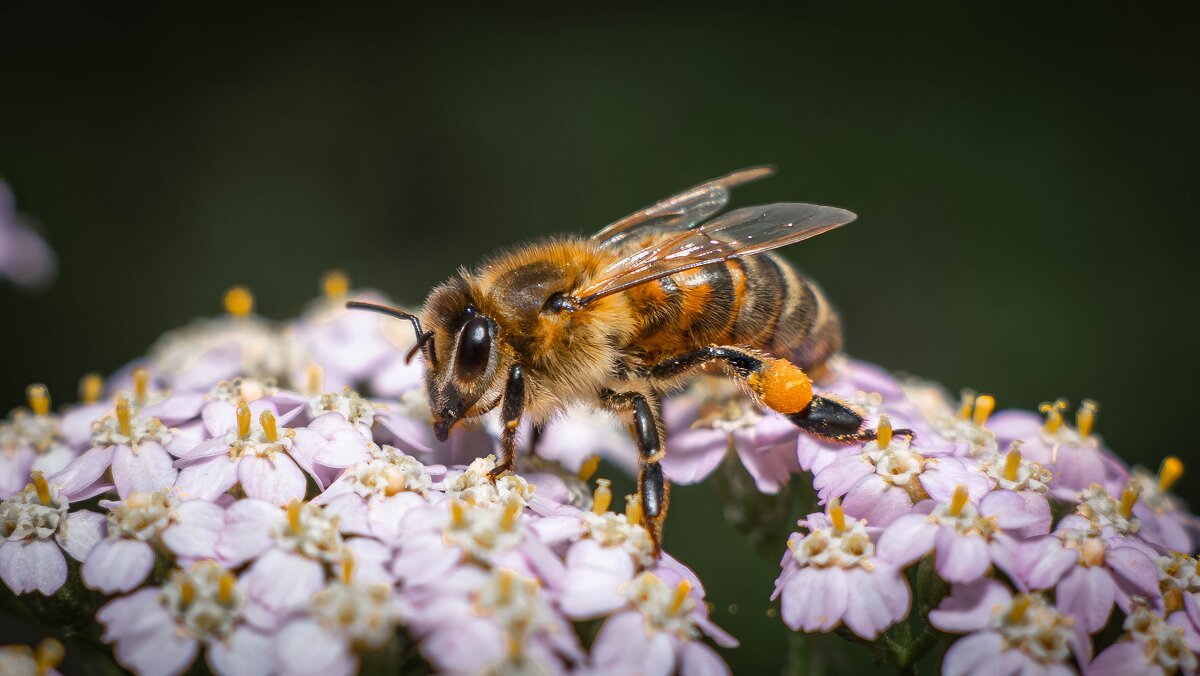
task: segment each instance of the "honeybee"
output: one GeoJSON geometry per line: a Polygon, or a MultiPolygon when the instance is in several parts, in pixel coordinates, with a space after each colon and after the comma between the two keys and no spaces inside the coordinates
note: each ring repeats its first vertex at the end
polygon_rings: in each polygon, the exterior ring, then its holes
{"type": "Polygon", "coordinates": [[[627,423],[641,456],[638,485],[642,515],[658,548],[670,493],[660,463],[666,451],[661,398],[683,387],[689,378],[703,372],[738,379],[760,404],[786,416],[806,433],[839,443],[874,439],[861,410],[831,397],[816,395],[806,370],[819,369],[843,345],[839,318],[820,288],[770,251],[851,223],[857,216],[844,209],[800,203],[781,203],[737,209],[713,218],[728,202],[730,189],[774,173],[769,167],[755,167],[705,182],[617,220],[589,238],[559,237],[496,254],[473,270],[465,269],[430,292],[419,316],[390,307],[351,301],[348,307],[372,310],[410,321],[418,339],[408,358],[420,351],[426,363],[425,380],[437,438],[444,441],[455,423],[499,408],[502,422],[502,455],[492,479],[514,467],[520,421],[528,415],[536,431],[569,404],[586,403],[614,412],[627,423]]]}

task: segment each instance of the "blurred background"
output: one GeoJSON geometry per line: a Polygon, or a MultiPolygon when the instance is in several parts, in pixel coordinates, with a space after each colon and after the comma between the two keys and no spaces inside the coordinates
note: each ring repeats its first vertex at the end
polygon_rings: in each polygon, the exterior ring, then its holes
{"type": "MultiPolygon", "coordinates": [[[[252,287],[265,316],[290,317],[317,293],[320,274],[335,267],[405,303],[418,303],[432,285],[500,245],[553,233],[584,233],[681,188],[747,165],[773,163],[779,175],[737,191],[734,205],[790,200],[846,206],[861,216],[852,226],[786,251],[824,286],[844,314],[848,349],[854,355],[947,384],[995,393],[1000,405],[1026,407],[1060,396],[1101,402],[1098,430],[1126,459],[1154,468],[1168,452],[1194,464],[1196,343],[1196,234],[1200,43],[1195,6],[1090,2],[1019,7],[946,2],[904,6],[797,2],[776,9],[697,4],[651,9],[605,4],[457,15],[423,8],[314,8],[291,2],[221,11],[201,3],[7,1],[0,11],[0,173],[60,256],[60,277],[41,293],[0,285],[0,406],[17,406],[29,382],[46,382],[60,404],[72,398],[81,373],[112,370],[143,352],[162,331],[218,310],[221,293],[234,282],[252,287]]],[[[716,619],[745,642],[726,656],[739,673],[780,664],[787,631],[766,613],[777,563],[758,558],[724,520],[711,486],[677,490],[667,547],[709,583],[716,619]]],[[[1187,497],[1200,485],[1200,469],[1185,477],[1177,490],[1187,497]]]]}

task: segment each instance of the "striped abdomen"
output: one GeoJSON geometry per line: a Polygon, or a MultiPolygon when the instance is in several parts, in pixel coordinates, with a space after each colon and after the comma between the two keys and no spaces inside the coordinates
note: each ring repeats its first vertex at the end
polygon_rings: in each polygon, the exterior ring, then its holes
{"type": "Polygon", "coordinates": [[[809,369],[819,366],[841,347],[841,329],[836,313],[815,283],[799,274],[789,263],[772,254],[760,255],[702,267],[632,288],[627,292],[636,314],[641,315],[642,327],[633,345],[647,353],[648,361],[653,362],[712,344],[748,346],[791,361],[802,368],[809,369]]]}

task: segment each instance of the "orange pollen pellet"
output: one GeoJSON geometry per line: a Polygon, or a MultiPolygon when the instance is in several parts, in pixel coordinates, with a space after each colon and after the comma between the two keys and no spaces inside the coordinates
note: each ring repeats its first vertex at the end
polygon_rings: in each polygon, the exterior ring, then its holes
{"type": "Polygon", "coordinates": [[[748,378],[749,385],[766,406],[782,414],[793,414],[804,410],[812,400],[813,396],[811,381],[804,371],[786,360],[769,358],[764,360],[764,366],[748,378]]]}

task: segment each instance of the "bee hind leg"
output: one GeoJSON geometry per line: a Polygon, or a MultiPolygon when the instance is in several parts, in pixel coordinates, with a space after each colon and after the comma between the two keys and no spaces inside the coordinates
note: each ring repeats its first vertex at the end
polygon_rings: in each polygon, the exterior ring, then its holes
{"type": "MultiPolygon", "coordinates": [[[[864,413],[856,407],[832,397],[814,396],[808,406],[796,413],[785,416],[808,434],[837,443],[851,443],[874,440],[877,436],[876,430],[867,428],[867,419],[864,413]]],[[[893,435],[913,437],[913,431],[906,429],[893,430],[893,435]]]]}

